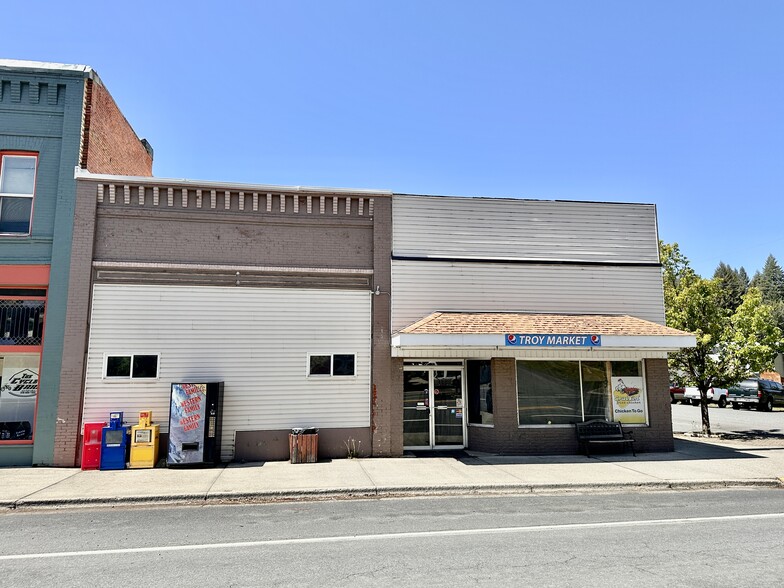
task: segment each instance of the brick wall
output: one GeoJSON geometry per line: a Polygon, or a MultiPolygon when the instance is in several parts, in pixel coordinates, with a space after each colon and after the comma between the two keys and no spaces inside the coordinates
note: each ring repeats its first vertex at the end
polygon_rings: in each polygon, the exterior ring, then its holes
{"type": "Polygon", "coordinates": [[[166,263],[196,263],[314,267],[373,268],[373,226],[370,219],[284,216],[274,219],[261,215],[251,215],[229,211],[199,212],[192,210],[157,210],[143,209],[125,210],[110,206],[99,206],[95,256],[97,260],[125,260],[166,263]]]}
{"type": "Polygon", "coordinates": [[[60,385],[54,446],[54,465],[62,467],[72,467],[77,464],[79,445],[83,374],[88,333],[93,247],[94,241],[96,201],[92,187],[78,182],[74,218],[74,230],[70,263],[70,272],[62,360],[60,371],[60,385]]]}
{"type": "Polygon", "coordinates": [[[402,455],[402,443],[394,442],[398,436],[402,441],[402,384],[398,387],[392,379],[393,362],[391,357],[390,334],[391,280],[392,199],[379,200],[375,208],[373,231],[373,266],[374,272],[373,285],[380,293],[373,296],[372,355],[372,390],[371,405],[372,455],[377,456],[402,455]]]}
{"type": "Polygon", "coordinates": [[[80,166],[93,173],[139,176],[152,176],[152,156],[145,148],[105,87],[98,81],[86,80],[83,145],[80,166]]]}

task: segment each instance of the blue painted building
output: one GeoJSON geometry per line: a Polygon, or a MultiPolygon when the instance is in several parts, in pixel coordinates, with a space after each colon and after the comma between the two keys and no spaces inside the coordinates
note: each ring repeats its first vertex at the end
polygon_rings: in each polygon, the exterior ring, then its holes
{"type": "Polygon", "coordinates": [[[76,187],[74,172],[77,167],[97,173],[120,173],[139,176],[152,176],[152,151],[146,141],[139,140],[92,68],[86,66],[0,59],[0,465],[75,465],[73,442],[60,441],[78,434],[78,423],[59,422],[58,412],[78,411],[81,394],[61,394],[59,383],[64,352],[65,311],[68,298],[76,187]]]}

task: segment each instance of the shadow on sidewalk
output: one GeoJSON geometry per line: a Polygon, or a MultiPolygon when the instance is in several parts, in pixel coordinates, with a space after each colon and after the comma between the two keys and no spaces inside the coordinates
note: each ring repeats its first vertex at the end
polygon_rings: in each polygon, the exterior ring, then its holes
{"type": "Polygon", "coordinates": [[[759,451],[764,448],[751,447],[741,449],[722,446],[702,441],[675,438],[674,442],[675,450],[671,452],[639,453],[635,456],[630,453],[610,453],[592,452],[590,457],[581,454],[563,455],[511,455],[491,454],[467,450],[431,451],[407,451],[404,456],[420,458],[451,458],[466,465],[544,464],[570,464],[604,462],[608,463],[641,462],[669,462],[713,459],[717,460],[736,459],[754,459],[760,456],[748,454],[747,451],[759,451]]]}

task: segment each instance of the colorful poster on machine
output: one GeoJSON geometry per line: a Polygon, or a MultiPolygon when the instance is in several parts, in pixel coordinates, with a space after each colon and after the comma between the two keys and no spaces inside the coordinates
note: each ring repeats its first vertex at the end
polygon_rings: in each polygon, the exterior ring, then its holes
{"type": "Polygon", "coordinates": [[[612,378],[611,382],[612,386],[612,404],[614,421],[624,424],[645,424],[647,420],[646,417],[646,404],[644,396],[643,383],[643,378],[630,376],[618,377],[617,376],[612,378]]]}
{"type": "Polygon", "coordinates": [[[184,383],[182,384],[172,384],[170,414],[169,445],[168,461],[177,464],[201,463],[203,458],[204,429],[205,425],[207,384],[184,383]],[[183,448],[193,447],[199,449],[193,450],[183,450],[183,448]]]}
{"type": "Polygon", "coordinates": [[[32,439],[39,379],[39,372],[40,354],[6,354],[0,360],[2,368],[0,384],[0,441],[31,441],[32,439]]]}

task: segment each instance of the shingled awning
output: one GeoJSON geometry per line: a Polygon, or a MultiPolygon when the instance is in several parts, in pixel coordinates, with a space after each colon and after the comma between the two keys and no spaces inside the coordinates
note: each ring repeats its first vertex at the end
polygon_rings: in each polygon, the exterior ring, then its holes
{"type": "Polygon", "coordinates": [[[501,348],[509,351],[516,349],[550,349],[653,350],[661,352],[672,351],[696,345],[696,340],[693,334],[627,315],[593,314],[556,314],[465,312],[435,312],[393,334],[392,339],[393,351],[408,348],[501,348]]]}

